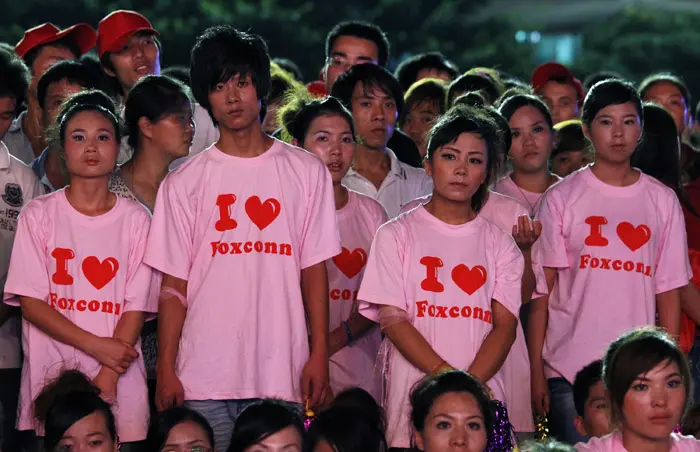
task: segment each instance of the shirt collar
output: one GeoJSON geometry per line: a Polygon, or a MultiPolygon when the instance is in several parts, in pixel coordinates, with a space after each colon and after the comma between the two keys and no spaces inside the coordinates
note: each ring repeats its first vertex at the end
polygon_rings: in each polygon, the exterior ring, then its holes
{"type": "Polygon", "coordinates": [[[8,149],[5,144],[1,141],[0,142],[0,169],[5,169],[9,168],[10,164],[10,154],[8,149]]]}
{"type": "Polygon", "coordinates": [[[7,133],[13,133],[22,132],[22,127],[23,119],[26,115],[26,111],[22,111],[20,115],[15,118],[7,131],[7,133]]]}
{"type": "MultiPolygon", "coordinates": [[[[402,164],[398,159],[395,154],[391,149],[387,148],[386,150],[390,160],[390,169],[387,178],[398,178],[403,180],[407,180],[407,174],[405,169],[402,164]]],[[[351,167],[348,171],[347,176],[363,177],[358,173],[351,167]]]]}

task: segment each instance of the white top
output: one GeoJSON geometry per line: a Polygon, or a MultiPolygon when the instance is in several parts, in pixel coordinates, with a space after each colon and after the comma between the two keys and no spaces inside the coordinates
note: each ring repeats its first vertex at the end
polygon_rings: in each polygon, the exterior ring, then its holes
{"type": "Polygon", "coordinates": [[[385,208],[390,219],[396,217],[400,212],[401,206],[413,200],[431,194],[433,187],[432,180],[423,169],[415,168],[398,160],[394,152],[387,148],[391,166],[389,172],[378,190],[373,183],[351,168],[342,180],[343,185],[350,189],[375,199],[385,208]]]}

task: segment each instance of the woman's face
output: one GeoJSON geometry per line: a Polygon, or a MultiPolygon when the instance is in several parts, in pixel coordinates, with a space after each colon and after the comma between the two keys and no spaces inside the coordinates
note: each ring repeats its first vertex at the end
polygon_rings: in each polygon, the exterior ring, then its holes
{"type": "Polygon", "coordinates": [[[433,178],[434,193],[445,199],[455,202],[468,202],[487,178],[487,144],[481,136],[471,133],[461,133],[454,142],[443,145],[434,152],[430,160],[426,161],[425,165],[426,173],[433,178]]]}
{"type": "Polygon", "coordinates": [[[202,449],[202,452],[212,451],[213,447],[205,430],[197,423],[190,421],[185,421],[173,427],[170,431],[164,445],[159,452],[180,452],[189,451],[194,448],[198,447],[202,449]]]}
{"type": "Polygon", "coordinates": [[[70,119],[65,127],[65,136],[63,146],[67,169],[71,175],[86,178],[105,177],[114,169],[119,149],[119,143],[115,134],[114,124],[100,112],[87,110],[78,113],[70,119]]]}
{"type": "Polygon", "coordinates": [[[179,112],[171,113],[152,123],[145,118],[147,130],[142,129],[142,133],[148,133],[156,146],[164,151],[174,159],[188,155],[193,139],[195,128],[192,105],[188,102],[179,112]]]}
{"type": "Polygon", "coordinates": [[[406,133],[416,144],[423,159],[426,155],[428,142],[427,136],[431,129],[440,115],[440,111],[436,102],[423,101],[415,103],[411,106],[406,115],[401,126],[402,131],[406,133]]]}
{"type": "Polygon", "coordinates": [[[547,166],[548,159],[553,147],[553,132],[544,116],[537,108],[530,106],[525,106],[518,109],[511,117],[509,121],[512,137],[512,142],[509,154],[514,170],[526,173],[537,173],[547,166]]]}
{"type": "Polygon", "coordinates": [[[415,441],[419,450],[426,452],[448,452],[452,451],[469,452],[482,452],[486,450],[488,438],[483,414],[476,399],[472,394],[464,392],[457,393],[446,393],[437,398],[430,409],[425,420],[424,431],[415,433],[415,441]]]}
{"type": "Polygon", "coordinates": [[[310,124],[304,140],[301,144],[304,149],[319,157],[327,167],[332,177],[333,183],[339,184],[349,169],[355,152],[355,143],[350,125],[346,119],[338,115],[323,115],[314,119],[310,124]]]}
{"type": "Polygon", "coordinates": [[[677,86],[669,82],[657,82],[647,89],[644,95],[644,101],[652,102],[663,107],[670,113],[674,120],[679,135],[681,135],[688,123],[689,117],[688,107],[681,91],[677,86]]]}
{"type": "Polygon", "coordinates": [[[583,125],[584,132],[590,140],[595,150],[595,161],[616,165],[628,162],[637,147],[642,131],[642,124],[637,110],[631,101],[623,104],[609,105],[598,112],[589,125],[583,125]]]}
{"type": "Polygon", "coordinates": [[[95,412],[74,423],[64,434],[54,452],[117,452],[117,440],[111,437],[107,424],[107,420],[104,414],[100,412],[95,412]]]}
{"type": "Polygon", "coordinates": [[[270,436],[256,444],[245,449],[244,452],[300,452],[302,449],[302,438],[299,432],[296,428],[290,426],[270,436]]]}
{"type": "Polygon", "coordinates": [[[668,360],[661,363],[645,374],[641,374],[635,379],[625,395],[622,408],[622,418],[623,432],[654,441],[667,439],[674,429],[680,422],[685,406],[687,394],[687,387],[682,377],[677,363],[668,360]]]}

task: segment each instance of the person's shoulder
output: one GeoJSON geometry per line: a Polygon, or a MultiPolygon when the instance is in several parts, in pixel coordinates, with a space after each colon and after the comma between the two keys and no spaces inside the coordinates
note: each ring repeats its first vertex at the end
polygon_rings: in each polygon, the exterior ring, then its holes
{"type": "Polygon", "coordinates": [[[322,161],[315,155],[301,148],[277,139],[274,139],[273,147],[276,153],[276,156],[284,158],[288,160],[293,164],[297,163],[303,166],[308,166],[316,170],[320,167],[325,167],[322,161]]]}
{"type": "Polygon", "coordinates": [[[671,199],[676,198],[675,192],[668,186],[657,179],[653,177],[640,172],[640,183],[645,184],[645,190],[655,195],[671,199]]]}
{"type": "Polygon", "coordinates": [[[385,210],[379,202],[372,198],[366,195],[350,189],[348,189],[349,195],[354,198],[360,208],[371,212],[378,215],[385,214],[385,210]]]}
{"type": "Polygon", "coordinates": [[[29,166],[13,155],[9,153],[9,168],[11,173],[22,179],[33,183],[33,182],[36,177],[30,166],[29,166]]]}
{"type": "Polygon", "coordinates": [[[615,452],[615,443],[617,440],[618,433],[613,433],[602,437],[593,437],[587,442],[583,442],[577,443],[574,447],[577,452],[615,452]]]}
{"type": "Polygon", "coordinates": [[[122,209],[122,214],[127,216],[137,222],[145,221],[149,221],[151,217],[150,212],[146,206],[135,200],[119,197],[120,208],[122,209]]]}
{"type": "Polygon", "coordinates": [[[519,201],[511,197],[498,192],[493,191],[489,191],[487,203],[492,202],[500,208],[498,209],[505,208],[511,210],[522,210],[526,212],[526,210],[519,201]]]}
{"type": "Polygon", "coordinates": [[[681,435],[676,433],[672,433],[671,438],[674,445],[674,451],[681,452],[700,451],[700,441],[692,436],[681,435]]]}
{"type": "Polygon", "coordinates": [[[61,209],[64,207],[60,204],[62,201],[61,197],[65,196],[62,190],[58,190],[51,193],[41,195],[30,200],[27,204],[22,207],[21,215],[30,216],[36,218],[41,218],[47,210],[54,208],[61,209]]]}

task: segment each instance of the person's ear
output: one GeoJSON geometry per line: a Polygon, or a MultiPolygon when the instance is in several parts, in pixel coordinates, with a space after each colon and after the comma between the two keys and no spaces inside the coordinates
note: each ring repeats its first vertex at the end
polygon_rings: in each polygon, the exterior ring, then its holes
{"type": "Polygon", "coordinates": [[[423,167],[426,173],[429,177],[432,177],[432,165],[431,160],[430,160],[426,157],[423,161],[423,167]]]}
{"type": "Polygon", "coordinates": [[[587,139],[590,141],[592,141],[590,135],[590,130],[587,124],[582,124],[582,131],[586,139],[587,139]]]}
{"type": "Polygon", "coordinates": [[[574,425],[576,429],[579,434],[585,437],[589,436],[585,428],[585,424],[582,416],[576,416],[574,419],[574,425]]]}
{"type": "Polygon", "coordinates": [[[424,451],[424,440],[422,434],[419,432],[414,432],[414,441],[416,445],[416,448],[420,451],[424,451]]]}
{"type": "Polygon", "coordinates": [[[292,145],[297,147],[301,147],[299,142],[296,138],[292,138],[291,143],[292,145]]]}
{"type": "Polygon", "coordinates": [[[153,136],[153,124],[145,117],[141,117],[138,121],[138,125],[140,134],[147,138],[151,139],[153,136]]]}

